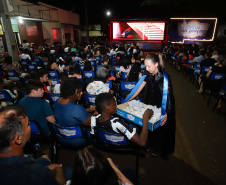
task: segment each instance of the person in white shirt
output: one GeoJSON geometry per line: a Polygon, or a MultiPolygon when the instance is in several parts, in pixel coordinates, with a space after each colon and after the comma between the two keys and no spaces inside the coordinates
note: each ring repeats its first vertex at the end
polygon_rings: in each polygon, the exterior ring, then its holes
{"type": "Polygon", "coordinates": [[[28,55],[29,51],[28,49],[24,49],[22,54],[19,56],[20,60],[23,59],[28,59],[30,62],[31,58],[29,54],[28,55]]]}
{"type": "Polygon", "coordinates": [[[60,94],[61,93],[60,89],[61,85],[64,81],[68,79],[68,75],[67,72],[62,72],[60,73],[58,79],[59,77],[60,84],[56,84],[54,87],[53,92],[55,94],[60,94]]]}
{"type": "Polygon", "coordinates": [[[108,68],[103,67],[99,67],[97,71],[96,72],[96,80],[88,84],[88,86],[86,88],[87,93],[93,95],[97,95],[103,93],[108,93],[110,91],[109,87],[105,83],[107,79],[110,75],[110,70],[106,69],[108,68]]]}

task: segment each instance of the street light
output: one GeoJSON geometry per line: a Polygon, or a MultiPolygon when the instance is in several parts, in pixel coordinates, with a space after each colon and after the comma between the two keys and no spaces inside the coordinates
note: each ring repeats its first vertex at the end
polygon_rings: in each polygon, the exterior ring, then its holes
{"type": "Polygon", "coordinates": [[[112,14],[110,13],[112,12],[108,11],[106,12],[107,16],[110,16],[112,14]]]}

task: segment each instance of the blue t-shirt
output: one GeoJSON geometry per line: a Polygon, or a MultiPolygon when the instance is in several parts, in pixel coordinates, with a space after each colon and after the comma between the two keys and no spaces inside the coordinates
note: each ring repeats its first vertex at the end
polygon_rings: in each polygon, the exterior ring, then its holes
{"type": "Polygon", "coordinates": [[[31,97],[25,97],[20,100],[19,105],[22,105],[20,106],[25,107],[27,115],[30,120],[34,120],[38,122],[42,128],[45,134],[48,135],[50,134],[50,131],[48,127],[46,117],[48,117],[54,115],[54,114],[49,104],[45,100],[41,98],[31,97]]]}
{"type": "Polygon", "coordinates": [[[78,104],[74,102],[70,102],[66,104],[62,104],[57,101],[54,104],[54,113],[56,120],[57,124],[61,125],[62,126],[71,126],[78,125],[84,122],[89,118],[89,114],[84,107],[79,104],[78,104]]]}

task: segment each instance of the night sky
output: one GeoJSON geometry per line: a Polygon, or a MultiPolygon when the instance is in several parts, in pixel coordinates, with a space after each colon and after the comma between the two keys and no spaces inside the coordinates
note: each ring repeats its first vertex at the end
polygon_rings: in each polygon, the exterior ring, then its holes
{"type": "MultiPolygon", "coordinates": [[[[106,12],[108,10],[110,10],[112,14],[108,19],[148,19],[155,18],[164,19],[168,19],[171,17],[216,17],[220,19],[221,22],[226,21],[226,16],[225,12],[226,2],[225,0],[215,0],[212,2],[205,0],[152,0],[154,4],[142,6],[143,0],[110,0],[112,1],[104,0],[87,0],[88,8],[88,19],[90,24],[102,24],[107,19],[106,12]]],[[[82,0],[40,0],[42,2],[74,12],[80,15],[81,24],[85,24],[85,20],[84,1],[82,0]]]]}

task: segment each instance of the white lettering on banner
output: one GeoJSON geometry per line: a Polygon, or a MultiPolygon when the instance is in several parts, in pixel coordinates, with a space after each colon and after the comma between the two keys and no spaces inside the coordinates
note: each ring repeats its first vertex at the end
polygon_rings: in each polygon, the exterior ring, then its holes
{"type": "Polygon", "coordinates": [[[215,78],[217,80],[221,79],[222,78],[224,77],[221,75],[216,75],[215,78]]]}
{"type": "Polygon", "coordinates": [[[56,85],[57,83],[57,81],[52,81],[52,85],[56,85]]]}
{"type": "Polygon", "coordinates": [[[127,118],[133,121],[135,120],[135,117],[131,115],[129,115],[128,113],[127,118]]]}
{"type": "Polygon", "coordinates": [[[95,98],[93,97],[89,97],[89,101],[93,103],[95,103],[95,98]]]}
{"type": "Polygon", "coordinates": [[[135,84],[129,84],[124,86],[128,89],[133,89],[135,86],[135,84]]]}
{"type": "Polygon", "coordinates": [[[91,77],[92,75],[92,73],[85,73],[86,78],[87,77],[91,77]]]}
{"type": "Polygon", "coordinates": [[[200,22],[196,20],[192,20],[187,23],[179,23],[178,26],[178,32],[179,36],[184,36],[189,38],[204,37],[205,37],[207,32],[209,28],[209,23],[200,23],[200,22]]]}
{"type": "Polygon", "coordinates": [[[4,94],[0,94],[0,99],[4,99],[5,98],[4,94]]]}
{"type": "Polygon", "coordinates": [[[124,138],[123,136],[116,136],[104,134],[106,139],[113,142],[121,142],[125,139],[124,138]]]}
{"type": "Polygon", "coordinates": [[[71,130],[63,129],[59,129],[60,133],[63,135],[67,136],[71,136],[76,135],[76,130],[71,130]]]}
{"type": "Polygon", "coordinates": [[[56,96],[52,96],[52,100],[55,101],[59,99],[60,98],[56,96]]]}

